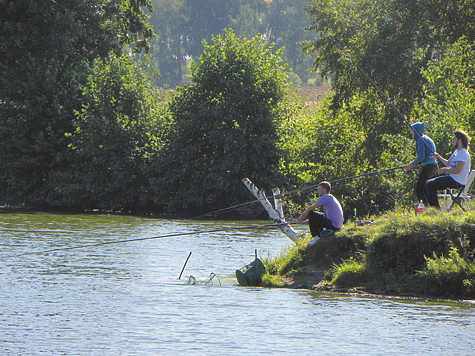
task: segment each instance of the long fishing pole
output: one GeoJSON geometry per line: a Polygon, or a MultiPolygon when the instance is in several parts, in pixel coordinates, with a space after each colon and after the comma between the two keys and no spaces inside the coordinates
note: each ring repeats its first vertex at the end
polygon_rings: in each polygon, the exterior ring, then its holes
{"type": "MultiPolygon", "coordinates": [[[[371,172],[367,173],[352,177],[338,179],[333,181],[330,181],[331,184],[351,179],[364,177],[385,172],[387,172],[391,171],[405,168],[405,166],[398,166],[400,167],[395,167],[378,171],[374,172],[371,172]]],[[[319,185],[314,185],[317,186],[319,185]]]]}
{"type": "Polygon", "coordinates": [[[261,199],[263,198],[248,202],[235,205],[230,207],[224,208],[211,212],[200,215],[189,219],[190,220],[194,220],[199,219],[206,216],[215,215],[229,211],[231,211],[241,207],[252,205],[259,202],[264,199],[261,199]]]}
{"type": "MultiPolygon", "coordinates": [[[[77,233],[77,231],[69,230],[45,230],[25,229],[16,229],[4,228],[0,228],[0,231],[15,232],[36,233],[43,233],[62,234],[66,234],[77,233]]],[[[84,231],[84,233],[91,234],[97,234],[100,232],[88,231],[84,231]]]]}
{"type": "MultiPolygon", "coordinates": [[[[344,181],[363,177],[382,173],[405,168],[405,166],[398,166],[400,167],[395,167],[372,172],[370,172],[355,176],[343,178],[331,181],[329,182],[332,184],[344,181]]],[[[218,213],[230,211],[236,209],[240,207],[252,205],[256,203],[260,202],[261,199],[257,199],[249,202],[236,205],[211,212],[192,218],[194,219],[198,219],[202,217],[213,215],[217,215],[218,213]]],[[[317,184],[309,186],[303,188],[292,190],[281,194],[278,196],[284,196],[307,190],[315,189],[319,185],[317,184]]]]}
{"type": "MultiPolygon", "coordinates": [[[[388,97],[376,84],[357,63],[353,63],[353,61],[347,55],[341,58],[343,58],[356,66],[364,75],[379,93],[383,96],[386,101],[412,130],[421,140],[431,153],[435,155],[435,153],[425,140],[423,140],[421,135],[416,131],[412,129],[411,125],[405,117],[395,106],[388,97]]],[[[202,217],[213,215],[223,212],[225,212],[236,209],[236,208],[251,205],[256,203],[260,201],[255,199],[255,201],[244,203],[226,208],[212,212],[204,214],[194,218],[194,219],[198,219],[202,217]]],[[[397,167],[374,172],[368,173],[356,176],[330,181],[330,183],[334,183],[357,178],[371,175],[393,170],[405,168],[405,166],[397,167]]],[[[299,189],[280,194],[282,196],[305,190],[312,189],[318,186],[319,184],[299,189]]]]}
{"type": "MultiPolygon", "coordinates": [[[[332,184],[348,180],[353,179],[359,178],[367,176],[374,175],[382,173],[391,171],[405,168],[405,166],[398,166],[400,167],[395,167],[387,169],[371,172],[366,173],[350,177],[343,178],[330,181],[328,182],[332,184]]],[[[316,188],[320,184],[317,184],[294,190],[285,193],[279,194],[282,196],[295,193],[301,191],[308,190],[316,188]]]]}
{"type": "Polygon", "coordinates": [[[354,63],[348,56],[344,58],[344,59],[355,65],[364,75],[378,92],[383,96],[386,101],[396,112],[403,120],[412,130],[422,141],[432,154],[436,154],[426,141],[422,139],[422,135],[421,135],[416,131],[412,129],[411,125],[405,117],[395,106],[390,100],[386,94],[384,94],[384,93],[361,67],[358,63],[354,63]]]}
{"type": "Polygon", "coordinates": [[[68,247],[57,248],[45,250],[34,252],[28,252],[23,254],[17,255],[19,256],[37,254],[44,254],[52,252],[62,251],[85,248],[101,246],[115,244],[147,240],[181,236],[209,233],[228,231],[249,229],[268,228],[278,227],[279,226],[286,225],[289,223],[273,223],[275,224],[256,225],[240,227],[235,227],[205,230],[183,233],[179,233],[139,238],[120,240],[109,241],[68,247]]]}

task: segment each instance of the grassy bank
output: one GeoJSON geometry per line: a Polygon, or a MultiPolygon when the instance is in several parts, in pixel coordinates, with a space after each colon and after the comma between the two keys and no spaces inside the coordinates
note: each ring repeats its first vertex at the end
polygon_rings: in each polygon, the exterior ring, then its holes
{"type": "Polygon", "coordinates": [[[463,213],[459,208],[449,213],[442,213],[429,209],[424,214],[416,217],[407,213],[393,212],[376,218],[372,225],[358,226],[353,223],[347,223],[341,231],[332,236],[321,239],[314,246],[308,246],[309,239],[303,240],[277,258],[264,260],[268,273],[264,279],[265,285],[281,286],[283,280],[302,278],[310,270],[323,272],[323,283],[315,279],[313,286],[318,283],[325,288],[340,291],[358,290],[370,293],[407,296],[425,296],[451,298],[475,298],[475,265],[474,261],[475,235],[475,212],[463,213]]]}

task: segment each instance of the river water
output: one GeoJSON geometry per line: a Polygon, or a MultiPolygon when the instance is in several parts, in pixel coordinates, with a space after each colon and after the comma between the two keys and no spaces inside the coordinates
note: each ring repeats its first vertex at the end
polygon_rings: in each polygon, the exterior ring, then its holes
{"type": "Polygon", "coordinates": [[[305,290],[250,288],[239,287],[234,277],[235,270],[252,261],[256,248],[260,257],[278,256],[293,243],[277,229],[242,228],[270,222],[173,220],[111,215],[78,215],[12,212],[0,214],[0,355],[333,355],[473,355],[475,351],[475,306],[458,303],[360,297],[323,294],[305,290]],[[140,238],[144,240],[121,243],[110,242],[140,238]],[[179,276],[190,252],[192,253],[179,280],[179,276]],[[229,228],[233,230],[207,232],[229,228]]]}

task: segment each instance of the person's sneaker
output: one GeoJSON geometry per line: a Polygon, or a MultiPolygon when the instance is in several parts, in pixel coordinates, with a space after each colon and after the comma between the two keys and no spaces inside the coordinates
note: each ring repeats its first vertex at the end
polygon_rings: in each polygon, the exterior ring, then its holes
{"type": "Polygon", "coordinates": [[[321,237],[317,236],[311,240],[308,244],[308,246],[313,246],[320,238],[321,237]]]}
{"type": "Polygon", "coordinates": [[[334,231],[333,230],[325,229],[320,233],[320,236],[321,238],[332,235],[333,233],[334,235],[334,231]]]}

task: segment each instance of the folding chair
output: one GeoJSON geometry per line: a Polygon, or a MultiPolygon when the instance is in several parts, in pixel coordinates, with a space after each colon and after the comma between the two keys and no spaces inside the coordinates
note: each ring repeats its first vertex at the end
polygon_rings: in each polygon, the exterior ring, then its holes
{"type": "Polygon", "coordinates": [[[468,194],[474,181],[475,175],[475,170],[472,170],[469,174],[465,186],[461,187],[458,191],[456,196],[453,195],[457,192],[457,189],[447,189],[445,194],[439,194],[438,197],[443,199],[445,207],[447,207],[449,198],[452,202],[451,205],[447,209],[449,212],[456,203],[464,211],[466,211],[463,206],[462,203],[466,206],[467,210],[472,208],[471,199],[471,195],[468,194]]]}

